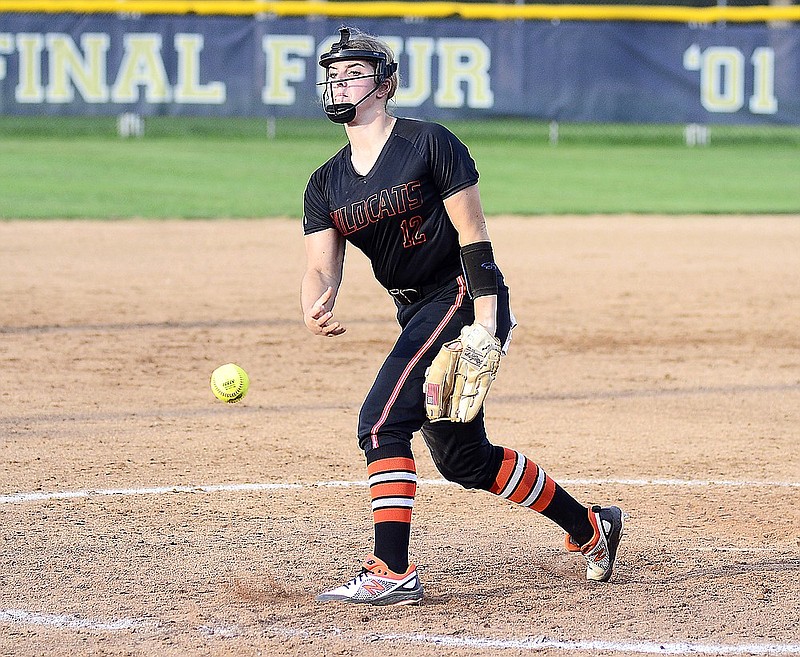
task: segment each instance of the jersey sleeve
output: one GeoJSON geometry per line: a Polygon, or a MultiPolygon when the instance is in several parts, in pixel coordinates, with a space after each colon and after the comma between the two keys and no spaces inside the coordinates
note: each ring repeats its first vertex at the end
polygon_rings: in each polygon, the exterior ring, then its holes
{"type": "Polygon", "coordinates": [[[445,127],[437,124],[432,124],[428,139],[430,166],[435,183],[443,200],[460,191],[477,183],[479,178],[479,173],[466,145],[445,127]]]}
{"type": "Polygon", "coordinates": [[[330,215],[330,210],[325,191],[325,172],[323,167],[314,172],[310,178],[305,190],[303,206],[303,230],[305,235],[335,227],[330,215]]]}

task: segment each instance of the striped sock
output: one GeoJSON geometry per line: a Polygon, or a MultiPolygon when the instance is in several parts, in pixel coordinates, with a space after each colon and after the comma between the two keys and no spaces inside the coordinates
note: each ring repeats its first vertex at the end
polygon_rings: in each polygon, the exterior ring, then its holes
{"type": "Polygon", "coordinates": [[[391,445],[368,452],[368,481],[370,489],[375,535],[375,556],[384,561],[390,569],[397,573],[404,573],[408,567],[408,552],[412,512],[415,498],[417,477],[413,455],[409,446],[391,445]],[[386,451],[392,454],[379,454],[386,451]]]}
{"type": "Polygon", "coordinates": [[[503,453],[499,470],[489,492],[536,511],[549,518],[582,543],[591,538],[593,530],[588,520],[587,509],[572,497],[536,464],[517,451],[506,448],[499,448],[503,453]]]}
{"type": "Polygon", "coordinates": [[[555,492],[555,482],[540,468],[521,453],[511,449],[503,448],[503,458],[495,481],[489,489],[489,492],[541,513],[545,510],[552,500],[555,492]]]}

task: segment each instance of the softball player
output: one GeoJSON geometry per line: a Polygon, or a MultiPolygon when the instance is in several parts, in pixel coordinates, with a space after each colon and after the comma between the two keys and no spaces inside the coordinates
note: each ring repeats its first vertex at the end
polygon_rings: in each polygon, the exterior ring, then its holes
{"type": "Polygon", "coordinates": [[[589,580],[608,581],[623,531],[623,515],[619,507],[582,506],[532,461],[516,450],[491,444],[487,438],[482,409],[472,422],[427,421],[423,391],[425,371],[444,343],[457,339],[462,328],[477,322],[500,340],[505,354],[515,322],[509,305],[509,291],[495,262],[478,191],[479,174],[467,149],[449,130],[435,123],[397,118],[387,112],[387,103],[398,87],[397,65],[387,44],[372,36],[342,27],[339,41],[319,59],[327,74],[323,99],[326,116],[345,127],[349,143],[311,175],[304,196],[304,229],[307,263],[300,292],[305,325],[314,335],[335,338],[347,330],[332,312],[342,278],[346,242],[353,244],[370,258],[375,276],[393,298],[402,332],[382,366],[361,408],[358,421],[358,442],[365,453],[374,524],[374,550],[354,579],[320,594],[316,599],[384,605],[420,603],[424,592],[414,565],[409,563],[409,536],[416,489],[416,469],[411,447],[412,434],[419,429],[437,467],[445,478],[466,488],[482,489],[541,513],[565,530],[567,549],[584,553],[589,580]]]}

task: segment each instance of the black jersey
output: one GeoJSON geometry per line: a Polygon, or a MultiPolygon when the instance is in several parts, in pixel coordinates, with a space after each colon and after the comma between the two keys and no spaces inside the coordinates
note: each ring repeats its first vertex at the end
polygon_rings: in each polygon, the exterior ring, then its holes
{"type": "Polygon", "coordinates": [[[460,272],[458,235],[446,212],[443,201],[457,192],[477,183],[479,174],[466,146],[444,126],[434,123],[398,118],[382,151],[370,172],[365,177],[356,172],[351,161],[351,149],[349,143],[312,174],[304,195],[304,234],[333,228],[366,254],[371,262],[376,279],[388,289],[416,287],[440,280],[443,275],[460,272]]]}

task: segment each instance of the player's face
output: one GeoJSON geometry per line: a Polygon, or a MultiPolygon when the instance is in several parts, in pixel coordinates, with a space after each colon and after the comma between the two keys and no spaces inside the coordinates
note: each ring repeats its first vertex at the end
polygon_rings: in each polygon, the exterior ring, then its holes
{"type": "Polygon", "coordinates": [[[375,68],[370,62],[363,60],[353,60],[333,63],[327,68],[327,80],[330,86],[330,92],[335,103],[356,103],[375,88],[374,78],[375,68]]]}

